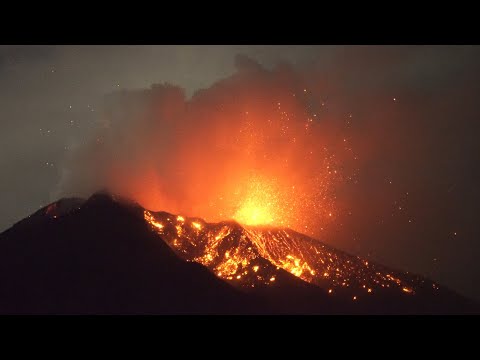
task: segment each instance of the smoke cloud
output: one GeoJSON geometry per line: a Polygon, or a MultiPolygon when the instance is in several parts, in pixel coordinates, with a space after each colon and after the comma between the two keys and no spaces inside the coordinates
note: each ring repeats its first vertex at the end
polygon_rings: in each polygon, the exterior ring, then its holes
{"type": "Polygon", "coordinates": [[[195,93],[190,100],[186,98],[184,90],[172,84],[155,84],[149,89],[117,92],[106,97],[100,127],[91,142],[74,153],[65,170],[61,185],[64,193],[85,195],[104,188],[135,200],[148,209],[169,211],[216,221],[234,218],[249,223],[261,222],[287,226],[310,234],[315,229],[323,229],[338,216],[335,193],[337,184],[354,180],[353,168],[345,169],[347,159],[354,159],[354,154],[344,135],[349,123],[348,114],[334,114],[326,112],[326,100],[308,84],[308,79],[289,65],[280,63],[270,71],[248,57],[239,55],[235,58],[236,72],[231,76],[195,93]]]}

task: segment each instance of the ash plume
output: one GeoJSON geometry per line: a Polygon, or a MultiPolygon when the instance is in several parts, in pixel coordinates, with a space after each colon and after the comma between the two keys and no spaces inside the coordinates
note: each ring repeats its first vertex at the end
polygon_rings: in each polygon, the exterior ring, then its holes
{"type": "Polygon", "coordinates": [[[190,99],[186,98],[184,89],[171,84],[154,84],[148,89],[119,91],[106,97],[99,128],[88,144],[78,149],[68,161],[61,183],[62,191],[69,194],[85,195],[102,188],[132,198],[150,210],[162,210],[202,217],[210,221],[234,218],[239,220],[287,226],[305,232],[324,226],[336,218],[335,185],[346,180],[343,158],[353,158],[353,150],[346,145],[342,135],[347,123],[340,121],[329,121],[333,115],[323,111],[325,103],[318,92],[308,86],[308,78],[284,62],[269,70],[249,58],[240,55],[235,58],[236,73],[215,83],[210,88],[197,91],[190,99]]]}

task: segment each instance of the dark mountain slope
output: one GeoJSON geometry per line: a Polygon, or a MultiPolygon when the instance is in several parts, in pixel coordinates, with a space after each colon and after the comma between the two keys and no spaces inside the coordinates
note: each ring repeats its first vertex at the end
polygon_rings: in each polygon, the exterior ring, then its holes
{"type": "Polygon", "coordinates": [[[86,201],[78,199],[63,199],[31,215],[0,235],[0,314],[332,314],[479,313],[477,305],[444,288],[432,289],[432,282],[420,277],[393,271],[379,265],[364,264],[364,260],[348,255],[287,229],[249,229],[232,222],[209,224],[200,219],[191,219],[166,213],[151,213],[134,203],[105,194],[96,194],[86,201]],[[335,268],[342,270],[337,277],[322,278],[317,275],[335,268]],[[360,276],[364,284],[376,286],[374,296],[363,285],[352,280],[360,276]],[[393,274],[383,280],[389,287],[383,288],[377,274],[393,274]],[[413,286],[416,295],[404,294],[403,286],[413,286]],[[282,252],[285,248],[291,252],[297,249],[300,253],[285,257],[282,252]],[[353,302],[351,296],[363,291],[353,302]],[[349,286],[343,287],[342,282],[348,281],[349,286]]]}
{"type": "Polygon", "coordinates": [[[255,312],[252,302],[244,295],[216,277],[200,264],[186,262],[178,258],[167,245],[151,232],[141,217],[142,209],[121,205],[105,195],[95,195],[78,209],[63,216],[45,217],[40,221],[23,221],[0,236],[0,313],[37,314],[96,314],[203,313],[245,313],[255,312]]]}

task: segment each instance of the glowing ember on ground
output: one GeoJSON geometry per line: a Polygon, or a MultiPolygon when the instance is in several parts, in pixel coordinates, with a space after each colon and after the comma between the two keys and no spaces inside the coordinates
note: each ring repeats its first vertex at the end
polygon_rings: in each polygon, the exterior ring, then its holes
{"type": "MultiPolygon", "coordinates": [[[[372,295],[395,291],[415,295],[414,287],[425,282],[421,278],[386,270],[382,267],[359,257],[348,255],[325,245],[307,236],[286,228],[243,226],[231,221],[216,223],[204,223],[184,217],[163,213],[154,214],[144,210],[144,218],[160,236],[165,241],[185,260],[197,262],[207,267],[216,275],[228,281],[232,281],[243,287],[269,286],[274,282],[280,282],[281,269],[309,283],[328,289],[328,293],[337,296],[347,295],[356,300],[357,295],[351,293],[361,290],[372,295]]],[[[439,288],[433,284],[433,289],[439,288]]]]}
{"type": "Polygon", "coordinates": [[[153,226],[159,230],[162,230],[164,226],[160,223],[156,221],[154,217],[153,217],[151,213],[147,212],[145,212],[145,220],[151,224],[153,226]]]}
{"type": "Polygon", "coordinates": [[[201,230],[202,227],[200,223],[194,222],[192,222],[192,226],[198,230],[201,230]]]}

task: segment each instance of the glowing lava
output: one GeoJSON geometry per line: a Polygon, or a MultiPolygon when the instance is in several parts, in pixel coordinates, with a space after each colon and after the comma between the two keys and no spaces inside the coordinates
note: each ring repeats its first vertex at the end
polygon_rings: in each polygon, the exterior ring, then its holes
{"type": "MultiPolygon", "coordinates": [[[[200,219],[173,215],[165,212],[155,213],[144,211],[144,218],[158,234],[179,256],[188,261],[193,261],[204,265],[219,277],[241,287],[248,288],[267,286],[273,286],[284,280],[283,270],[305,281],[322,288],[332,296],[346,296],[357,301],[362,295],[374,296],[378,294],[399,293],[408,296],[415,295],[417,289],[425,287],[437,290],[438,286],[432,283],[425,284],[426,280],[417,276],[393,271],[356,256],[352,256],[329,247],[313,239],[287,228],[248,226],[242,226],[232,221],[225,221],[217,223],[207,223],[200,219]]],[[[256,213],[243,210],[247,221],[262,224],[275,218],[275,208],[271,207],[272,214],[263,218],[257,217],[256,213]]],[[[269,192],[265,192],[267,200],[269,192]]]]}
{"type": "Polygon", "coordinates": [[[262,225],[283,224],[283,217],[280,212],[282,208],[278,205],[278,196],[273,186],[267,182],[259,179],[253,179],[249,184],[249,188],[245,198],[232,218],[245,225],[262,225]]]}
{"type": "Polygon", "coordinates": [[[238,220],[238,221],[247,225],[252,225],[271,224],[274,220],[271,211],[271,204],[269,203],[264,204],[255,200],[248,199],[245,203],[234,216],[234,219],[238,220]]]}
{"type": "MultiPolygon", "coordinates": [[[[323,105],[322,95],[308,87],[303,76],[285,68],[263,69],[257,64],[254,71],[245,71],[241,65],[238,72],[187,98],[181,88],[167,84],[155,85],[150,89],[126,91],[112,95],[105,107],[104,116],[91,150],[79,155],[79,159],[94,153],[95,161],[77,161],[88,167],[86,171],[95,188],[102,187],[140,203],[145,208],[192,216],[200,216],[207,221],[221,221],[229,218],[248,226],[263,225],[287,227],[303,233],[325,237],[329,227],[334,228],[348,205],[337,200],[338,186],[354,180],[358,164],[353,160],[356,155],[347,139],[349,129],[345,124],[343,111],[330,113],[323,105]]],[[[69,172],[72,183],[84,177],[69,172]]]]}

